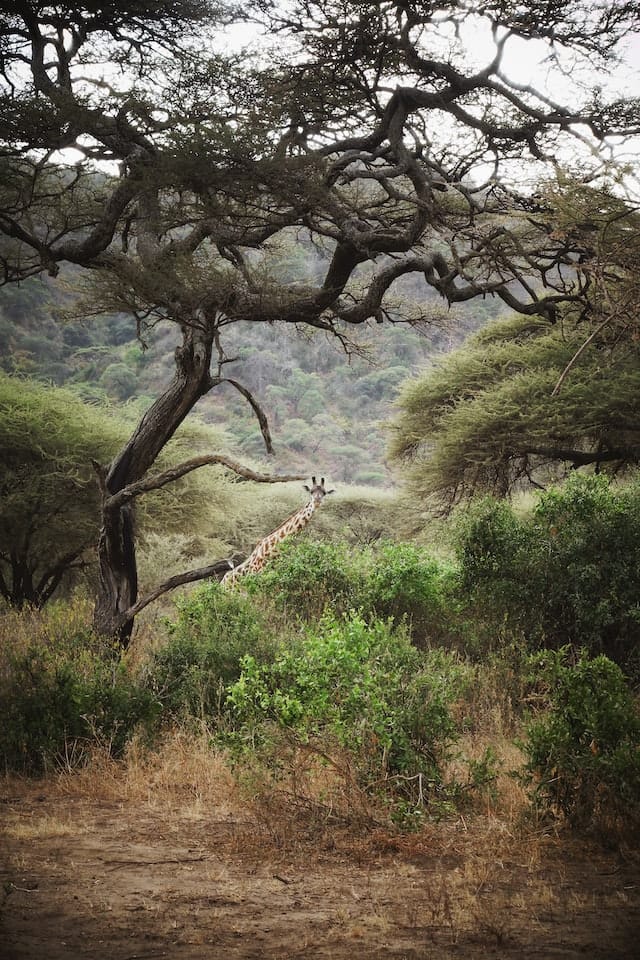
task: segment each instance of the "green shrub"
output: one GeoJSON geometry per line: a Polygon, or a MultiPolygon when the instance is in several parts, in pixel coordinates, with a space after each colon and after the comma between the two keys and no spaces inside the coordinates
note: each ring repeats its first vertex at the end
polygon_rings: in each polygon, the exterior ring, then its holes
{"type": "Polygon", "coordinates": [[[109,649],[100,649],[94,637],[92,647],[86,647],[86,637],[80,635],[76,644],[70,643],[66,647],[49,649],[37,643],[18,653],[7,657],[1,685],[2,716],[0,722],[0,755],[6,769],[39,774],[60,761],[82,763],[93,742],[106,746],[112,756],[119,756],[135,729],[142,723],[149,723],[155,715],[156,705],[151,695],[140,687],[109,649]]]}
{"type": "Polygon", "coordinates": [[[527,755],[526,778],[536,785],[535,796],[538,803],[554,811],[559,811],[576,825],[593,825],[618,819],[629,823],[640,816],[640,719],[620,668],[602,654],[592,660],[583,652],[573,664],[567,648],[557,651],[544,651],[532,659],[549,711],[528,724],[524,749],[527,755]]]}
{"type": "Polygon", "coordinates": [[[230,689],[229,700],[240,734],[255,744],[271,722],[290,729],[305,741],[315,737],[333,739],[352,753],[360,784],[367,790],[390,789],[396,795],[422,800],[433,796],[443,785],[443,768],[457,734],[449,707],[460,691],[464,673],[454,658],[440,650],[426,655],[412,647],[404,630],[393,629],[390,624],[377,620],[367,623],[360,614],[353,613],[340,619],[328,614],[293,648],[283,649],[272,663],[265,665],[250,655],[243,659],[241,676],[230,689]]]}
{"type": "Polygon", "coordinates": [[[147,685],[161,705],[166,716],[179,717],[189,716],[213,718],[219,715],[224,705],[225,687],[240,676],[240,660],[249,651],[267,658],[272,644],[268,627],[256,604],[240,592],[224,590],[219,583],[212,581],[178,602],[178,615],[176,621],[168,624],[170,639],[153,656],[146,672],[147,685]]]}
{"type": "Polygon", "coordinates": [[[575,476],[562,487],[543,493],[531,516],[519,519],[507,503],[486,499],[475,505],[460,524],[458,541],[461,593],[484,624],[486,636],[524,636],[532,647],[585,646],[592,654],[603,653],[628,666],[640,636],[640,487],[633,485],[616,493],[603,476],[575,476]]]}
{"type": "Polygon", "coordinates": [[[408,543],[382,543],[374,548],[358,549],[346,545],[303,540],[283,544],[281,551],[258,577],[247,579],[246,587],[255,598],[267,598],[285,615],[309,623],[321,617],[326,608],[338,614],[358,609],[366,616],[385,620],[391,618],[397,623],[405,621],[412,638],[418,644],[440,636],[446,624],[449,605],[453,601],[449,596],[452,579],[452,567],[427,555],[423,550],[408,543]]]}
{"type": "Polygon", "coordinates": [[[460,565],[460,578],[463,592],[480,599],[489,607],[497,601],[502,608],[509,608],[516,604],[526,583],[522,582],[520,565],[527,555],[527,538],[525,525],[514,513],[509,503],[486,497],[472,505],[459,522],[457,552],[460,565]]]}
{"type": "Polygon", "coordinates": [[[324,608],[330,605],[333,610],[343,612],[360,605],[362,590],[362,574],[357,559],[360,554],[343,544],[324,543],[305,539],[285,542],[276,556],[258,578],[247,578],[247,587],[254,596],[271,598],[276,607],[287,614],[309,621],[322,615],[324,608]]]}
{"type": "Polygon", "coordinates": [[[585,477],[576,476],[563,487],[546,492],[534,512],[531,526],[535,540],[537,566],[547,571],[544,580],[544,631],[551,636],[553,623],[562,624],[554,639],[560,644],[567,642],[585,646],[593,653],[603,653],[625,663],[640,638],[640,487],[633,484],[615,493],[604,476],[585,477]]]}
{"type": "Polygon", "coordinates": [[[453,600],[451,593],[454,572],[452,566],[429,556],[421,549],[409,543],[385,543],[376,549],[366,580],[364,608],[383,620],[392,617],[397,624],[405,619],[412,639],[417,645],[424,645],[427,641],[439,638],[443,632],[447,619],[447,611],[453,600]]]}

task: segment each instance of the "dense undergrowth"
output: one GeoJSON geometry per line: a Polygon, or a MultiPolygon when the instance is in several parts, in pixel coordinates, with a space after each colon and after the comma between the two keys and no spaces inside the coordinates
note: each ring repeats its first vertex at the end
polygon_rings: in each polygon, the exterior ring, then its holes
{"type": "Polygon", "coordinates": [[[633,693],[638,681],[640,488],[613,489],[603,478],[575,478],[563,488],[545,493],[531,512],[522,517],[505,502],[481,501],[456,522],[454,559],[440,559],[413,544],[388,542],[366,547],[303,539],[286,545],[264,573],[231,592],[211,581],[179,600],[162,636],[124,656],[91,634],[89,605],[81,600],[52,604],[41,613],[7,611],[2,618],[0,751],[5,769],[32,775],[86,763],[97,743],[117,759],[135,744],[151,751],[170,728],[207,728],[213,750],[222,751],[239,778],[251,781],[252,789],[301,791],[299,758],[305,757],[305,791],[317,804],[334,805],[337,783],[343,798],[366,797],[405,829],[428,818],[496,799],[501,741],[519,743],[520,765],[509,772],[529,787],[532,812],[563,817],[575,826],[608,829],[640,818],[640,723],[633,693]]]}

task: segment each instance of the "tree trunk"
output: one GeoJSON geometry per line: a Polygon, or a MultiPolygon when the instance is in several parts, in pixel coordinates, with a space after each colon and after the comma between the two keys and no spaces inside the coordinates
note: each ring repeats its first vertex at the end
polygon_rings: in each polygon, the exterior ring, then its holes
{"type": "Polygon", "coordinates": [[[137,568],[135,548],[134,512],[131,504],[114,511],[106,510],[103,505],[101,529],[98,542],[99,579],[94,610],[94,628],[99,634],[114,638],[124,647],[128,645],[133,627],[133,620],[125,615],[137,598],[137,568]]]}
{"type": "Polygon", "coordinates": [[[128,645],[133,627],[133,618],[126,613],[136,601],[138,588],[136,555],[135,510],[133,501],[113,507],[111,498],[132,483],[142,478],[198,400],[213,386],[210,371],[214,326],[199,316],[191,325],[183,327],[183,345],[176,350],[176,374],[168,387],[143,416],[128,442],[106,470],[101,470],[102,506],[101,528],[98,543],[99,581],[94,611],[94,628],[101,635],[115,638],[124,648],[128,645]]]}

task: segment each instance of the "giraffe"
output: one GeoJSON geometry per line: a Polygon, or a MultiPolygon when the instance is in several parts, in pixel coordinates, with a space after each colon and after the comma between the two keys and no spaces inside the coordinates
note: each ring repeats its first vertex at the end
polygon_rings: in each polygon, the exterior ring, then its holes
{"type": "Polygon", "coordinates": [[[241,578],[248,574],[261,572],[267,562],[277,551],[280,545],[285,539],[303,529],[309,522],[326,495],[334,492],[334,489],[326,490],[324,477],[318,483],[313,475],[311,488],[306,483],[303,488],[309,492],[310,498],[306,504],[290,516],[274,531],[260,541],[246,560],[227,572],[221,581],[223,586],[228,587],[234,586],[241,578]]]}

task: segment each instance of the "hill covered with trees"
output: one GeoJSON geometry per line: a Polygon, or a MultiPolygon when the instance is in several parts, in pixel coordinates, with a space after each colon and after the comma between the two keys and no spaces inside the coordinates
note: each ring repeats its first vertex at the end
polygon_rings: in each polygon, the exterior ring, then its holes
{"type": "MultiPolygon", "coordinates": [[[[403,297],[414,300],[422,297],[432,319],[415,328],[393,326],[359,329],[344,346],[318,330],[239,322],[228,333],[225,344],[231,375],[251,392],[268,417],[278,470],[326,473],[334,482],[386,486],[394,481],[385,456],[387,439],[383,424],[391,416],[392,404],[403,382],[429,365],[434,357],[460,343],[464,336],[501,309],[493,299],[447,311],[423,283],[405,284],[403,297]]],[[[83,401],[127,405],[129,413],[143,410],[171,378],[174,345],[172,324],[159,322],[140,331],[139,339],[130,315],[112,314],[75,319],[78,277],[72,273],[66,286],[37,277],[4,289],[0,302],[0,363],[3,370],[72,389],[83,401]]],[[[244,397],[230,386],[222,385],[198,403],[198,417],[225,432],[227,447],[253,460],[264,457],[264,443],[256,416],[244,397]]]]}

